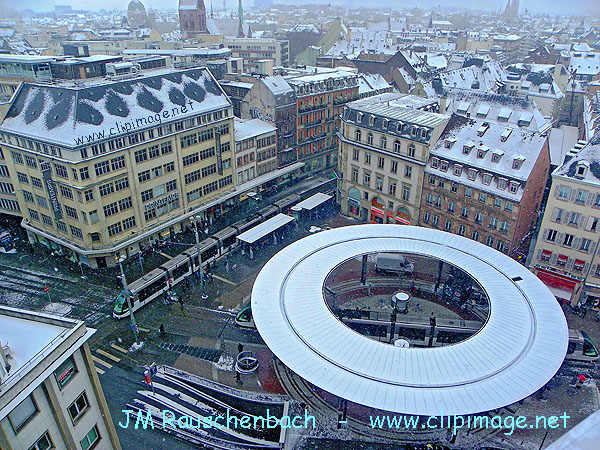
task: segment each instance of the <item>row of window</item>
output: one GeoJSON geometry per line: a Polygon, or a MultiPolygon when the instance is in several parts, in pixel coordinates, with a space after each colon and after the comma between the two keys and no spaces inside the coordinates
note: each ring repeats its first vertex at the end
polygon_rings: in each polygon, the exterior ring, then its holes
{"type": "Polygon", "coordinates": [[[221,189],[232,184],[232,177],[233,176],[229,175],[216,181],[211,182],[201,187],[195,189],[187,193],[187,199],[188,203],[207,195],[219,189],[221,189]]]}
{"type": "Polygon", "coordinates": [[[566,224],[569,226],[577,228],[583,228],[587,231],[593,232],[597,232],[599,227],[599,221],[600,219],[592,216],[586,216],[581,213],[575,212],[570,212],[560,208],[554,208],[551,217],[551,221],[555,223],[566,224]]]}
{"type": "Polygon", "coordinates": [[[554,196],[562,200],[573,202],[578,204],[583,205],[591,206],[600,208],[600,194],[596,194],[585,190],[573,188],[565,185],[557,185],[554,189],[554,196]]]}
{"type": "MultiPolygon", "coordinates": [[[[576,258],[571,258],[564,254],[556,253],[546,250],[540,249],[538,252],[537,259],[542,262],[557,266],[563,268],[563,269],[581,273],[586,269],[589,263],[576,258]]],[[[597,266],[593,276],[600,277],[600,267],[597,266]]]]}
{"type": "MultiPolygon", "coordinates": [[[[474,168],[464,168],[467,174],[467,178],[471,181],[475,181],[479,173],[481,172],[481,181],[485,185],[491,185],[492,181],[495,177],[497,188],[504,191],[508,186],[511,193],[516,194],[520,186],[519,182],[511,181],[503,177],[497,177],[490,173],[486,172],[482,172],[479,170],[474,168]]],[[[439,168],[440,171],[447,172],[450,165],[448,161],[439,159],[433,156],[430,160],[430,166],[433,168],[439,168]]],[[[452,164],[453,170],[453,175],[460,177],[463,172],[463,165],[456,163],[452,164]]]]}
{"type": "Polygon", "coordinates": [[[138,182],[142,183],[155,178],[159,177],[163,175],[175,171],[175,166],[174,162],[170,162],[163,165],[160,165],[148,170],[143,171],[138,173],[138,182]]]}
{"type": "Polygon", "coordinates": [[[552,229],[544,229],[542,236],[544,241],[550,242],[577,250],[589,253],[593,252],[595,247],[596,243],[590,239],[578,237],[569,233],[565,233],[552,229]]]}
{"type": "MultiPolygon", "coordinates": [[[[402,151],[402,144],[400,140],[396,139],[391,150],[395,153],[400,154],[402,151]]],[[[414,144],[410,143],[407,148],[407,155],[412,158],[415,158],[416,148],[414,144]]],[[[379,143],[379,148],[387,150],[387,140],[385,136],[382,136],[379,143]]],[[[367,136],[367,145],[373,146],[373,136],[371,132],[367,136]]],[[[356,141],[361,143],[361,133],[360,129],[356,129],[356,141]]],[[[358,161],[358,149],[354,149],[353,159],[358,161]]]]}
{"type": "MultiPolygon", "coordinates": [[[[513,212],[513,203],[507,200],[503,200],[500,198],[491,196],[494,200],[494,207],[501,208],[504,202],[504,210],[508,212],[513,212]]],[[[428,179],[429,186],[434,186],[437,184],[438,187],[445,188],[446,184],[446,180],[442,178],[437,178],[432,175],[430,175],[428,179]]],[[[464,198],[473,198],[474,193],[472,188],[465,187],[463,192],[464,198]]],[[[480,191],[477,196],[479,202],[486,203],[489,195],[480,191]]],[[[450,191],[453,193],[458,193],[459,184],[452,182],[450,184],[450,191]]],[[[441,207],[441,196],[438,201],[435,202],[437,207],[441,207]]],[[[431,196],[434,194],[429,193],[427,197],[431,196]]],[[[430,204],[434,203],[432,199],[431,203],[427,202],[430,204]]]]}
{"type": "Polygon", "coordinates": [[[136,217],[132,216],[124,220],[108,226],[108,235],[112,237],[136,226],[136,222],[135,218],[136,217]]]}
{"type": "Polygon", "coordinates": [[[165,194],[169,192],[175,191],[177,188],[177,180],[172,180],[166,183],[158,185],[153,188],[148,189],[141,192],[141,198],[142,202],[146,202],[154,198],[158,198],[165,194]]]}

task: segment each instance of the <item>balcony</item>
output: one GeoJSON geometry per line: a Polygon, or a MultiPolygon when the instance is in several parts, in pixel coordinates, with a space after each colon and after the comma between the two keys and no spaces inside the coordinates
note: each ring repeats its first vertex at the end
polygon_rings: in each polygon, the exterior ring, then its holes
{"type": "Polygon", "coordinates": [[[303,113],[321,110],[327,109],[326,108],[330,105],[326,104],[323,104],[319,105],[315,105],[302,108],[299,108],[298,111],[299,113],[303,113]]]}
{"type": "Polygon", "coordinates": [[[323,134],[312,136],[309,137],[303,140],[299,140],[298,143],[298,145],[315,142],[319,140],[323,139],[327,137],[327,133],[323,133],[323,134]]]}

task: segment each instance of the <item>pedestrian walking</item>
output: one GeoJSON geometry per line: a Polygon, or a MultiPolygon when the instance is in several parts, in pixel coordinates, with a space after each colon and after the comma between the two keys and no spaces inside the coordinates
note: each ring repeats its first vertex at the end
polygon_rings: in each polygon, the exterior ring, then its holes
{"type": "Polygon", "coordinates": [[[582,314],[582,318],[585,318],[588,309],[584,307],[581,309],[583,309],[582,314]]]}
{"type": "Polygon", "coordinates": [[[166,335],[165,329],[163,324],[160,324],[159,328],[159,332],[161,337],[164,338],[166,335]]]}
{"type": "Polygon", "coordinates": [[[242,343],[239,343],[238,346],[238,353],[239,353],[243,352],[244,348],[242,343]]]}
{"type": "Polygon", "coordinates": [[[184,309],[184,303],[183,296],[179,296],[178,301],[181,307],[182,312],[184,309]]]}
{"type": "Polygon", "coordinates": [[[196,270],[194,273],[194,278],[197,285],[200,279],[199,270],[196,270]]]}
{"type": "Polygon", "coordinates": [[[239,384],[243,384],[243,383],[241,379],[241,373],[237,370],[237,366],[236,369],[236,382],[239,384]]]}
{"type": "Polygon", "coordinates": [[[186,289],[189,289],[190,287],[190,283],[189,276],[187,275],[183,278],[185,279],[185,283],[184,285],[186,289]]]}

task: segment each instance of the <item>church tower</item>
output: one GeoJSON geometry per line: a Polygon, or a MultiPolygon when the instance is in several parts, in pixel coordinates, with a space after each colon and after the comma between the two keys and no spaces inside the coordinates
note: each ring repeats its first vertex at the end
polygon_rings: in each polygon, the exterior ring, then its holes
{"type": "Polygon", "coordinates": [[[198,34],[207,34],[208,32],[206,22],[206,10],[203,0],[179,0],[179,9],[180,28],[183,39],[191,38],[198,34]]]}

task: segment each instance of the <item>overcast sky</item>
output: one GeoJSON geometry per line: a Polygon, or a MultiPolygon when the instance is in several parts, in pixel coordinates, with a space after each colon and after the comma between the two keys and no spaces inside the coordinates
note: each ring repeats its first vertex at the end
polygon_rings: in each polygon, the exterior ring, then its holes
{"type": "MultiPolygon", "coordinates": [[[[579,14],[586,15],[595,14],[600,15],[600,0],[520,0],[520,12],[526,9],[532,11],[553,14],[579,14]]],[[[111,0],[93,1],[87,0],[0,0],[0,4],[17,9],[29,8],[38,11],[51,11],[55,4],[61,4],[70,5],[75,9],[98,10],[102,8],[107,9],[119,8],[124,10],[129,0],[111,0]]],[[[474,9],[498,10],[508,0],[405,0],[401,1],[397,0],[390,2],[386,0],[373,0],[368,4],[386,6],[393,4],[404,7],[418,6],[422,8],[433,8],[439,5],[458,6],[474,9]]],[[[169,8],[176,9],[179,0],[141,0],[147,8],[169,8]]],[[[273,0],[286,4],[327,3],[327,0],[273,0]]],[[[364,5],[364,0],[332,0],[333,4],[364,5]]],[[[227,0],[227,8],[233,8],[237,7],[237,0],[227,0]]],[[[222,8],[223,0],[213,0],[214,9],[222,8]]],[[[252,6],[254,0],[243,0],[244,7],[252,6]]],[[[211,0],[204,0],[208,10],[211,0]]]]}

